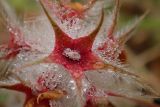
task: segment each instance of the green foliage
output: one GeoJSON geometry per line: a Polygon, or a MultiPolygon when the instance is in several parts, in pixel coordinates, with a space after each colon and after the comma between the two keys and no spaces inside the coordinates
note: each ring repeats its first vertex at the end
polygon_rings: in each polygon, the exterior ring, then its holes
{"type": "Polygon", "coordinates": [[[4,103],[3,102],[7,100],[5,99],[7,99],[9,95],[6,93],[0,93],[0,103],[4,103]]]}
{"type": "Polygon", "coordinates": [[[34,0],[8,0],[9,3],[15,8],[20,11],[29,10],[37,9],[36,8],[36,1],[34,0]]]}

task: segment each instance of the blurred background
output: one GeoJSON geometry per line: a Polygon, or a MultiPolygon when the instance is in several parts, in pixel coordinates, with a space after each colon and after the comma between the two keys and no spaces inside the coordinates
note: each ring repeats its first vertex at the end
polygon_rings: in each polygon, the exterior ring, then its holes
{"type": "MultiPolygon", "coordinates": [[[[136,16],[139,16],[143,14],[146,10],[150,10],[149,14],[143,21],[137,29],[133,36],[128,42],[126,47],[128,55],[128,60],[134,70],[145,75],[146,74],[150,74],[151,77],[146,79],[150,79],[152,81],[160,82],[160,0],[121,0],[123,3],[121,9],[119,24],[120,26],[125,24],[128,20],[132,19],[136,16]],[[156,76],[158,78],[152,78],[156,76]]],[[[12,7],[13,6],[16,10],[17,14],[20,16],[26,17],[35,16],[38,11],[38,9],[35,0],[8,0],[12,7]],[[25,12],[25,16],[23,15],[25,12]]],[[[14,107],[20,107],[23,105],[20,103],[22,100],[22,94],[18,95],[14,92],[9,92],[11,93],[5,92],[7,91],[0,90],[0,107],[12,107],[14,106],[9,106],[7,101],[11,101],[9,103],[11,104],[16,102],[18,103],[14,107]],[[13,95],[16,95],[16,99],[13,100],[13,95]]],[[[7,32],[1,22],[0,24],[0,44],[7,42],[8,40],[7,32]]],[[[1,21],[1,16],[0,19],[1,21]]]]}

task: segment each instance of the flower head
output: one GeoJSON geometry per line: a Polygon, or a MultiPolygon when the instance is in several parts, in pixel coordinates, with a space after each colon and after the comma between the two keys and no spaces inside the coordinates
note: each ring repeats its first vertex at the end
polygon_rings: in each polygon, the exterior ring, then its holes
{"type": "Polygon", "coordinates": [[[49,1],[51,0],[40,0],[39,3],[41,6],[43,11],[41,16],[35,20],[31,22],[26,21],[23,26],[7,23],[10,24],[9,29],[11,39],[8,45],[2,46],[0,49],[0,87],[8,89],[20,91],[26,94],[26,99],[23,107],[98,107],[103,104],[105,107],[116,105],[116,101],[109,97],[121,98],[130,100],[141,105],[157,106],[153,104],[142,100],[148,97],[157,97],[158,95],[155,91],[146,84],[141,81],[140,77],[126,70],[124,66],[127,62],[124,46],[125,42],[129,39],[130,34],[135,28],[139,21],[143,19],[145,15],[144,15],[134,22],[129,28],[119,32],[116,31],[117,19],[120,6],[119,0],[115,0],[115,6],[112,12],[108,14],[105,13],[104,8],[104,0],[88,0],[88,4],[84,5],[79,3],[73,3],[69,0],[66,4],[63,0],[56,1],[58,0],[49,1]]]}

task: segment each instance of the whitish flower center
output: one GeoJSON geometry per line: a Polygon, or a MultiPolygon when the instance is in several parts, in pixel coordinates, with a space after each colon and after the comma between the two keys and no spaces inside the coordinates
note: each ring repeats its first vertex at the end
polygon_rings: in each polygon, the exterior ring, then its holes
{"type": "Polygon", "coordinates": [[[80,54],[77,50],[73,50],[69,48],[67,48],[63,51],[63,55],[66,57],[75,61],[79,61],[81,59],[81,55],[80,54]]]}

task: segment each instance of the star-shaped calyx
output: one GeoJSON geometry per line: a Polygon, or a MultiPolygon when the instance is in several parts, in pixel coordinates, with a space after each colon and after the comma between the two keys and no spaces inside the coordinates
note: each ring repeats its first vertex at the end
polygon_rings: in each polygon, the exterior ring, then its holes
{"type": "Polygon", "coordinates": [[[52,25],[55,31],[55,47],[52,54],[49,57],[50,60],[56,63],[61,64],[67,68],[74,78],[79,78],[83,73],[83,71],[92,69],[96,69],[98,66],[99,64],[99,68],[103,66],[103,62],[96,56],[92,50],[92,46],[95,38],[99,31],[103,22],[104,14],[103,10],[102,13],[99,24],[98,25],[94,31],[87,36],[76,39],[73,39],[64,32],[61,29],[55,22],[51,17],[45,7],[41,1],[41,4],[44,10],[52,25]],[[101,63],[101,66],[100,65],[101,63]]]}
{"type": "MultiPolygon", "coordinates": [[[[64,32],[56,22],[52,16],[47,6],[50,4],[44,0],[44,2],[43,4],[43,0],[40,0],[40,3],[53,28],[55,32],[55,45],[54,49],[52,53],[48,58],[47,60],[51,61],[51,62],[60,64],[67,68],[68,70],[75,79],[77,79],[83,76],[83,73],[88,70],[101,69],[107,66],[111,66],[109,65],[108,65],[96,54],[92,51],[94,41],[99,32],[104,20],[104,11],[102,7],[100,19],[98,23],[96,28],[89,34],[85,36],[78,38],[74,39],[70,37],[73,37],[69,35],[64,32]]],[[[114,10],[112,22],[107,35],[109,35],[112,40],[114,41],[113,34],[116,25],[118,12],[119,12],[119,0],[116,0],[116,5],[114,10]]],[[[118,56],[120,61],[126,60],[125,52],[123,50],[118,56]]],[[[73,13],[71,17],[70,14],[67,14],[67,18],[70,18],[78,15],[79,16],[83,15],[81,14],[74,15],[73,13]]],[[[92,0],[92,2],[90,3],[90,9],[94,3],[97,0],[92,0]]],[[[106,46],[105,48],[106,45],[103,46],[98,48],[99,49],[105,50],[106,46]]],[[[89,8],[84,8],[83,11],[84,12],[89,8]]],[[[75,10],[73,11],[79,13],[78,10],[75,10]]]]}

